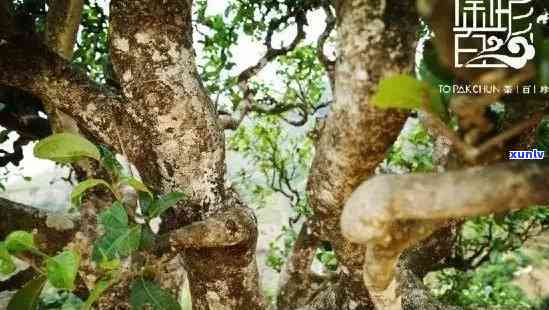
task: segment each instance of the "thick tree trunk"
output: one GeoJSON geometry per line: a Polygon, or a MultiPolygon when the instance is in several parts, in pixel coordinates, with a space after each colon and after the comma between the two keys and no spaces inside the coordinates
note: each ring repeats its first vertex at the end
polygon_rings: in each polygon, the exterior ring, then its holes
{"type": "Polygon", "coordinates": [[[188,274],[194,309],[260,309],[264,307],[259,284],[255,252],[257,236],[256,221],[252,212],[240,205],[237,198],[225,191],[224,184],[225,165],[223,132],[218,125],[216,112],[199,79],[196,69],[192,44],[191,1],[111,1],[111,59],[125,96],[129,101],[125,109],[139,123],[141,128],[125,128],[126,133],[121,134],[125,153],[138,169],[146,184],[161,192],[182,191],[188,194],[188,200],[164,219],[163,231],[168,232],[193,223],[175,233],[172,242],[176,250],[182,250],[184,264],[188,274]],[[200,231],[203,239],[184,238],[200,231]]]}
{"type": "Polygon", "coordinates": [[[318,143],[308,183],[308,192],[310,205],[315,211],[315,230],[320,232],[320,239],[329,241],[335,250],[338,261],[342,264],[340,271],[340,279],[335,290],[326,290],[325,294],[334,297],[318,296],[319,301],[326,297],[334,302],[334,309],[369,309],[373,306],[362,280],[362,271],[364,247],[349,242],[340,233],[339,220],[344,203],[358,185],[374,173],[375,169],[385,156],[386,152],[398,135],[406,118],[406,113],[394,111],[381,111],[371,106],[368,101],[380,80],[392,74],[411,71],[413,67],[417,35],[418,18],[415,12],[415,1],[377,1],[365,0],[357,1],[343,0],[338,2],[336,7],[339,42],[339,59],[336,65],[335,84],[335,100],[318,143]]]}
{"type": "MultiPolygon", "coordinates": [[[[263,309],[264,305],[260,291],[255,253],[257,233],[256,220],[252,212],[240,203],[238,197],[224,188],[224,136],[217,123],[217,115],[201,84],[196,70],[192,45],[191,2],[170,0],[161,2],[141,1],[111,1],[111,58],[123,90],[122,96],[97,86],[82,74],[74,71],[63,59],[37,41],[35,37],[12,31],[0,30],[0,83],[23,89],[45,100],[83,124],[96,141],[110,145],[118,152],[124,154],[137,168],[145,183],[160,193],[183,191],[189,198],[164,218],[162,232],[171,237],[172,246],[166,257],[182,254],[189,277],[194,309],[263,309]],[[202,230],[204,239],[188,243],[183,237],[195,229],[202,230]]],[[[116,286],[114,294],[107,294],[101,304],[106,307],[124,307],[124,297],[128,293],[126,282],[116,286]]],[[[178,272],[160,276],[163,286],[179,292],[181,280],[178,272]]],[[[87,226],[90,234],[79,234],[70,246],[91,247],[89,236],[94,235],[93,227],[87,226]]]]}

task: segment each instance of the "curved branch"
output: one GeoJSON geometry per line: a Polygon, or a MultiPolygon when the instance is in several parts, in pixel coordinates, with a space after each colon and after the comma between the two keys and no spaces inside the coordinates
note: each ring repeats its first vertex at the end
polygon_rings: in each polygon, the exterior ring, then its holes
{"type": "Polygon", "coordinates": [[[117,122],[117,111],[122,110],[124,100],[108,89],[101,87],[86,77],[84,73],[77,71],[70,66],[68,62],[47,48],[35,38],[21,35],[0,38],[0,84],[17,88],[26,91],[43,100],[49,102],[59,109],[67,113],[86,126],[87,130],[100,142],[114,146],[118,145],[116,130],[117,122]]]}
{"type": "Polygon", "coordinates": [[[267,47],[267,51],[263,57],[255,64],[242,71],[237,78],[238,84],[246,83],[254,76],[258,74],[264,67],[277,57],[284,55],[293,50],[305,37],[304,26],[306,22],[306,18],[301,10],[294,12],[294,14],[285,16],[284,18],[273,20],[269,25],[265,42],[267,47]],[[277,28],[284,22],[285,22],[292,17],[294,17],[296,22],[297,34],[288,46],[277,49],[272,47],[272,36],[277,28]]]}
{"type": "Polygon", "coordinates": [[[447,219],[470,217],[523,208],[536,204],[542,204],[549,201],[549,193],[546,189],[549,184],[549,166],[536,163],[518,163],[514,162],[484,167],[478,167],[438,174],[415,174],[399,176],[378,176],[360,185],[347,202],[341,218],[341,228],[344,235],[350,241],[361,244],[367,244],[369,249],[366,254],[369,264],[365,266],[364,279],[375,288],[384,290],[393,278],[397,259],[404,250],[432,234],[435,230],[444,225],[447,219]]]}
{"type": "Polygon", "coordinates": [[[317,44],[317,54],[319,59],[324,66],[330,81],[332,92],[335,91],[335,61],[331,60],[325,55],[324,50],[325,45],[330,35],[335,28],[336,19],[329,4],[324,4],[322,7],[326,15],[326,26],[324,30],[319,37],[317,44]]]}
{"type": "Polygon", "coordinates": [[[248,113],[254,110],[258,111],[262,109],[253,105],[253,100],[248,83],[250,79],[257,75],[261,70],[277,57],[284,55],[295,49],[300,42],[304,39],[306,35],[304,29],[306,22],[305,9],[295,10],[292,14],[287,15],[282,18],[271,21],[269,25],[265,42],[267,47],[267,51],[263,57],[255,64],[243,70],[237,77],[237,82],[239,87],[243,93],[243,106],[238,118],[229,117],[224,115],[221,119],[222,124],[224,129],[236,130],[248,113]],[[280,25],[288,20],[294,16],[296,22],[297,34],[288,46],[277,49],[272,47],[272,36],[274,32],[280,25]]]}

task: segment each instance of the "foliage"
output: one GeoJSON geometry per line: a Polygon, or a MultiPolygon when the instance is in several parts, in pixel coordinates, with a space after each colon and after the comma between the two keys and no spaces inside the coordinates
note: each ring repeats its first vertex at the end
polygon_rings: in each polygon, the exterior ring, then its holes
{"type": "Polygon", "coordinates": [[[37,307],[39,300],[40,295],[43,288],[47,280],[47,276],[41,275],[36,278],[31,280],[25,284],[22,288],[15,293],[11,299],[7,307],[7,310],[33,310],[37,307]]]}
{"type": "Polygon", "coordinates": [[[105,232],[97,241],[94,247],[92,256],[94,261],[110,261],[119,258],[123,258],[128,256],[139,248],[139,244],[141,239],[141,225],[136,224],[130,226],[128,222],[128,216],[125,209],[119,202],[115,202],[112,207],[100,213],[98,222],[105,232]]]}
{"type": "Polygon", "coordinates": [[[38,158],[51,160],[60,163],[69,163],[77,161],[84,158],[89,158],[99,160],[100,158],[100,152],[95,145],[78,135],[67,133],[60,133],[46,138],[37,143],[34,148],[34,156],[38,158]]]}
{"type": "Polygon", "coordinates": [[[266,264],[274,270],[278,272],[281,272],[286,259],[290,254],[294,243],[297,237],[296,232],[287,226],[283,226],[281,234],[274,240],[270,242],[268,251],[266,264]],[[281,246],[279,241],[283,241],[281,246]]]}
{"type": "Polygon", "coordinates": [[[179,304],[165,291],[156,284],[154,282],[148,281],[142,278],[139,278],[132,283],[130,301],[132,308],[137,310],[142,309],[165,310],[176,310],[180,309],[179,304]]]}
{"type": "Polygon", "coordinates": [[[73,63],[81,68],[90,75],[91,78],[99,82],[103,83],[112,78],[110,66],[108,59],[108,44],[107,39],[108,21],[108,17],[104,12],[102,8],[96,0],[85,0],[84,5],[80,31],[73,57],[73,63]]]}
{"type": "Polygon", "coordinates": [[[379,168],[379,172],[384,173],[396,173],[398,174],[414,172],[430,172],[434,169],[432,156],[433,146],[431,138],[427,132],[419,122],[418,120],[409,120],[403,131],[390,149],[386,158],[379,168]]]}
{"type": "Polygon", "coordinates": [[[313,153],[313,144],[306,131],[300,129],[291,131],[281,119],[275,116],[268,116],[251,124],[242,124],[230,138],[228,145],[230,149],[237,152],[254,166],[244,166],[239,172],[234,182],[239,191],[246,194],[246,198],[252,206],[263,208],[275,193],[280,195],[289,203],[294,215],[288,220],[288,224],[283,226],[279,235],[269,243],[269,247],[267,255],[267,265],[277,272],[281,271],[282,266],[291,252],[297,234],[295,230],[297,225],[303,217],[308,217],[312,215],[305,192],[305,182],[313,153]]]}
{"type": "Polygon", "coordinates": [[[534,305],[517,286],[511,283],[516,272],[522,267],[526,266],[527,261],[518,254],[505,256],[495,254],[491,256],[490,261],[480,266],[474,270],[466,271],[461,271],[454,269],[446,269],[438,273],[437,278],[437,288],[433,290],[435,296],[445,303],[458,306],[463,309],[475,309],[491,307],[497,307],[507,309],[512,307],[516,309],[532,309],[534,305]]]}
{"type": "Polygon", "coordinates": [[[256,171],[260,173],[261,178],[257,180],[250,180],[248,172],[243,169],[240,174],[243,184],[255,183],[255,192],[277,192],[289,199],[294,206],[298,206],[303,201],[303,182],[308,167],[312,158],[312,142],[307,137],[305,132],[296,132],[292,134],[283,126],[278,118],[273,115],[248,126],[241,126],[230,138],[228,145],[230,149],[240,153],[253,164],[256,171]]]}
{"type": "Polygon", "coordinates": [[[536,263],[530,256],[526,256],[521,250],[526,241],[546,231],[549,226],[549,210],[545,207],[533,207],[502,215],[490,216],[473,219],[465,222],[456,242],[454,257],[448,259],[452,267],[435,273],[436,280],[431,286],[432,291],[441,301],[463,307],[467,309],[490,306],[510,307],[515,306],[521,309],[531,309],[537,302],[528,299],[515,284],[511,282],[520,269],[536,263]]]}
{"type": "Polygon", "coordinates": [[[337,259],[333,250],[331,246],[328,242],[325,242],[322,246],[317,249],[316,257],[323,265],[326,269],[333,272],[337,270],[338,264],[337,259]]]}
{"type": "MultiPolygon", "coordinates": [[[[94,242],[92,256],[104,276],[97,280],[89,297],[85,302],[70,294],[63,297],[57,293],[56,297],[51,294],[49,301],[40,297],[46,284],[59,291],[69,292],[75,289],[77,275],[80,263],[80,254],[72,249],[66,249],[53,256],[43,253],[35,242],[32,233],[24,231],[12,231],[0,245],[0,272],[4,275],[11,275],[15,270],[12,255],[27,262],[42,275],[30,281],[11,298],[8,309],[35,309],[39,303],[46,308],[61,304],[61,309],[90,309],[95,301],[111,286],[118,281],[118,277],[122,267],[121,261],[139,250],[142,242],[142,231],[149,231],[147,222],[160,215],[185,197],[183,193],[175,192],[160,196],[151,192],[145,184],[131,176],[124,175],[121,164],[117,162],[113,154],[104,147],[99,148],[83,138],[65,133],[52,135],[35,145],[34,153],[38,157],[64,163],[69,163],[84,158],[96,159],[109,174],[110,180],[96,179],[89,179],[81,182],[75,186],[71,195],[71,200],[75,206],[79,206],[86,193],[98,185],[103,185],[112,191],[114,201],[111,207],[104,210],[98,215],[98,224],[104,232],[94,242]],[[139,222],[134,215],[138,205],[129,205],[123,202],[122,187],[129,186],[147,198],[148,206],[139,222]]],[[[132,296],[145,296],[154,300],[160,300],[162,305],[172,305],[169,309],[180,309],[175,299],[151,282],[141,279],[142,285],[136,286],[137,292],[132,292],[132,296]]],[[[154,239],[156,235],[148,236],[154,239]]]]}
{"type": "Polygon", "coordinates": [[[49,283],[53,286],[60,289],[65,289],[70,290],[74,289],[75,281],[79,265],[80,258],[77,252],[69,250],[65,250],[59,254],[46,260],[46,269],[49,283]]]}

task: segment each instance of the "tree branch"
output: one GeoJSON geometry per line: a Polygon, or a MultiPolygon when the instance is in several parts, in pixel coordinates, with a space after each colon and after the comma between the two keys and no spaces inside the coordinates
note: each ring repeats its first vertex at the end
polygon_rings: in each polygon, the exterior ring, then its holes
{"type": "MultiPolygon", "coordinates": [[[[0,218],[3,218],[0,222],[0,240],[2,240],[11,232],[15,230],[36,231],[35,237],[41,249],[48,253],[54,253],[69,242],[75,232],[75,228],[70,228],[71,222],[65,223],[64,227],[60,227],[56,228],[55,222],[55,215],[42,210],[11,201],[4,198],[0,198],[0,218]]],[[[76,227],[76,223],[72,223],[72,227],[76,227]]]]}
{"type": "Polygon", "coordinates": [[[390,110],[379,110],[370,105],[369,101],[380,80],[388,75],[403,72],[407,73],[412,70],[414,62],[418,21],[415,9],[415,1],[387,1],[381,2],[362,0],[364,1],[338,1],[336,9],[339,40],[339,59],[335,75],[335,99],[318,141],[307,186],[307,191],[309,204],[314,211],[314,230],[320,234],[320,239],[329,241],[334,249],[337,258],[344,268],[345,272],[340,272],[340,277],[344,280],[337,292],[337,307],[345,307],[352,303],[358,307],[371,307],[371,301],[361,277],[365,250],[363,246],[351,243],[342,236],[339,227],[339,221],[344,202],[364,179],[372,175],[401,130],[406,118],[406,114],[398,111],[390,110]],[[386,58],[390,55],[390,61],[386,58]]]}
{"type": "Polygon", "coordinates": [[[549,184],[549,167],[536,163],[517,163],[513,162],[484,167],[479,167],[439,174],[415,174],[399,176],[378,176],[362,184],[347,201],[341,220],[342,231],[346,238],[356,243],[369,245],[365,256],[372,258],[365,267],[365,281],[370,282],[374,287],[383,289],[389,284],[393,277],[397,258],[404,250],[427,237],[434,231],[445,223],[446,219],[470,217],[523,208],[536,204],[546,203],[549,199],[549,192],[545,190],[549,184]],[[496,189],[492,184],[498,184],[496,189]]]}
{"type": "Polygon", "coordinates": [[[277,300],[277,309],[282,310],[287,310],[294,309],[306,305],[310,300],[319,291],[319,283],[316,283],[311,268],[320,240],[310,230],[309,225],[305,222],[302,226],[293,247],[291,257],[288,258],[280,277],[280,285],[279,294],[277,300]]]}
{"type": "Polygon", "coordinates": [[[61,56],[69,60],[72,56],[78,30],[80,23],[84,1],[82,0],[65,0],[63,1],[51,1],[46,20],[45,39],[45,44],[50,47],[61,56]]]}
{"type": "Polygon", "coordinates": [[[84,73],[79,72],[72,68],[69,63],[47,48],[35,38],[21,35],[0,38],[0,84],[6,85],[26,91],[43,100],[52,103],[56,107],[70,115],[86,126],[87,130],[100,142],[113,146],[118,146],[116,131],[118,111],[122,110],[124,100],[108,89],[103,88],[87,78],[84,73]]]}
{"type": "MultiPolygon", "coordinates": [[[[207,208],[223,208],[224,149],[222,132],[219,127],[214,107],[198,78],[192,45],[191,2],[169,0],[152,4],[145,1],[111,1],[110,16],[110,54],[114,70],[120,81],[124,95],[130,100],[125,107],[143,126],[139,128],[131,128],[130,134],[120,134],[125,145],[126,154],[139,171],[144,181],[160,192],[181,191],[187,192],[192,203],[207,208]]],[[[189,218],[181,214],[180,219],[189,218]]]]}
{"type": "Polygon", "coordinates": [[[334,29],[336,23],[336,19],[329,4],[324,4],[322,7],[326,15],[326,26],[324,30],[319,37],[317,44],[317,54],[326,71],[328,78],[329,78],[332,91],[333,93],[335,90],[335,61],[329,59],[324,52],[324,48],[327,41],[330,35],[334,29]]]}
{"type": "MultiPolygon", "coordinates": [[[[255,106],[253,100],[248,83],[255,76],[266,66],[272,61],[279,56],[285,55],[295,49],[300,42],[304,39],[306,35],[304,29],[306,22],[306,18],[305,13],[308,8],[300,8],[279,19],[274,19],[269,24],[265,41],[267,47],[267,51],[261,59],[255,64],[243,70],[237,77],[237,82],[240,89],[243,93],[243,106],[240,112],[240,116],[236,118],[223,114],[221,121],[224,129],[236,130],[248,113],[253,111],[259,113],[265,112],[260,108],[255,106]],[[296,23],[297,34],[289,45],[285,47],[277,48],[272,48],[272,37],[275,31],[282,23],[286,22],[293,17],[296,23]]],[[[270,113],[262,113],[264,114],[272,114],[270,113]]]]}

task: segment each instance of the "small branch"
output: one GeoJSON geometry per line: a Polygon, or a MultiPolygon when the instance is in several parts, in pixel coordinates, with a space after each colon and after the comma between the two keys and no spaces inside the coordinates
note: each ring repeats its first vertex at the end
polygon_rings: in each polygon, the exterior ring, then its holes
{"type": "MultiPolygon", "coordinates": [[[[300,42],[305,38],[304,26],[306,22],[306,18],[301,11],[297,11],[280,19],[272,20],[268,28],[265,44],[267,47],[267,51],[261,59],[255,64],[242,71],[237,78],[238,85],[243,94],[243,98],[242,107],[240,112],[240,116],[236,118],[230,118],[223,116],[220,121],[223,129],[236,130],[250,111],[258,110],[260,108],[254,107],[252,95],[248,84],[251,79],[255,76],[267,65],[278,56],[282,56],[295,49],[300,42]],[[277,28],[284,22],[285,22],[292,17],[295,17],[297,33],[293,40],[288,46],[277,49],[272,47],[272,36],[277,28]]],[[[261,111],[255,111],[259,113],[261,111]]]]}
{"type": "Polygon", "coordinates": [[[509,129],[477,146],[473,146],[466,143],[438,117],[430,112],[422,111],[421,116],[422,123],[431,131],[437,135],[446,137],[450,142],[451,146],[458,152],[465,161],[473,163],[482,155],[495,148],[503,145],[503,143],[519,135],[528,129],[535,127],[542,120],[542,114],[537,114],[532,117],[532,116],[509,129]]]}
{"type": "Polygon", "coordinates": [[[51,1],[46,20],[45,41],[46,45],[50,46],[53,50],[66,59],[70,60],[72,56],[78,30],[80,23],[84,1],[82,0],[66,0],[62,1],[51,1]]]}
{"type": "Polygon", "coordinates": [[[332,90],[333,92],[335,89],[335,61],[331,60],[325,55],[324,50],[325,45],[330,35],[335,27],[336,19],[329,4],[324,4],[322,7],[326,15],[326,25],[324,30],[319,37],[317,43],[317,55],[321,63],[323,64],[328,76],[332,90]]]}
{"type": "Polygon", "coordinates": [[[317,283],[315,282],[314,275],[311,270],[311,266],[315,256],[316,251],[320,241],[312,232],[310,226],[304,222],[294,244],[291,256],[288,259],[280,277],[280,285],[279,294],[277,300],[277,309],[281,310],[290,309],[295,309],[306,304],[314,295],[318,291],[318,287],[314,287],[317,283]]]}
{"type": "Polygon", "coordinates": [[[293,15],[289,15],[282,18],[273,20],[269,25],[265,42],[268,49],[264,56],[255,64],[242,71],[238,76],[237,80],[239,84],[246,83],[254,76],[258,74],[264,67],[277,57],[284,55],[293,50],[305,37],[304,25],[306,21],[306,17],[302,16],[303,12],[298,11],[293,15]],[[296,21],[297,34],[292,41],[287,47],[282,47],[278,49],[272,47],[272,36],[277,28],[284,22],[292,17],[295,17],[296,21]]]}
{"type": "Polygon", "coordinates": [[[503,145],[503,143],[519,135],[525,131],[533,128],[538,125],[542,118],[542,114],[536,114],[521,122],[513,127],[494,137],[483,143],[476,148],[478,154],[483,154],[492,149],[503,145]]]}

